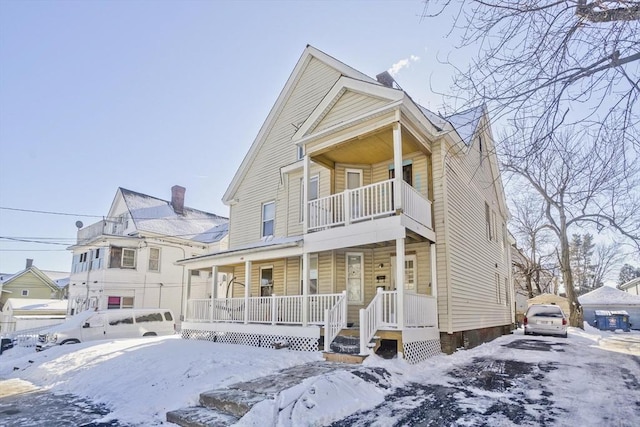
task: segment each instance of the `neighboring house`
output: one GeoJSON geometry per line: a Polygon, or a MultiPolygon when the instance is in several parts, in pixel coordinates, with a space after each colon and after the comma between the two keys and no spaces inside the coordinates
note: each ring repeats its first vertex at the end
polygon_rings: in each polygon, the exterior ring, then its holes
{"type": "Polygon", "coordinates": [[[545,293],[532,298],[527,300],[527,307],[532,305],[539,304],[549,304],[558,305],[562,310],[568,318],[570,314],[570,308],[568,299],[558,295],[545,293]]]}
{"type": "Polygon", "coordinates": [[[171,202],[122,188],[118,189],[105,219],[78,230],[77,244],[69,248],[73,251],[72,271],[68,288],[70,315],[91,307],[102,309],[127,308],[170,308],[176,316],[182,316],[181,308],[186,297],[205,298],[212,293],[209,275],[195,271],[188,275],[186,268],[174,264],[176,260],[197,256],[227,248],[228,218],[184,206],[185,188],[178,186],[173,186],[171,202]],[[186,295],[187,283],[191,284],[190,295],[186,295]]]}
{"type": "Polygon", "coordinates": [[[584,321],[593,326],[595,318],[595,311],[626,311],[629,315],[629,320],[632,329],[640,330],[640,296],[634,295],[609,286],[602,286],[594,290],[579,297],[578,300],[582,306],[584,317],[584,321]]]}
{"type": "Polygon", "coordinates": [[[6,302],[0,315],[0,332],[4,333],[9,332],[13,332],[59,324],[65,320],[68,300],[52,299],[9,298],[6,302]]]}
{"type": "Polygon", "coordinates": [[[640,277],[633,279],[619,286],[618,289],[624,291],[633,295],[640,295],[640,277]]]}
{"type": "Polygon", "coordinates": [[[518,324],[521,324],[525,313],[530,303],[529,286],[531,290],[533,297],[548,294],[556,296],[558,288],[558,280],[551,270],[541,268],[532,271],[533,263],[529,257],[520,249],[515,244],[515,238],[513,243],[510,248],[513,267],[513,277],[515,293],[516,309],[516,317],[518,324]]]}
{"type": "Polygon", "coordinates": [[[0,282],[0,310],[9,298],[44,299],[62,299],[64,292],[57,284],[55,280],[64,280],[64,276],[68,277],[70,273],[43,271],[34,266],[32,259],[27,259],[25,269],[17,273],[10,275],[1,275],[0,282]]]}
{"type": "Polygon", "coordinates": [[[230,290],[213,301],[189,299],[182,336],[269,346],[275,342],[302,350],[317,350],[323,341],[325,348],[351,325],[351,334],[360,337],[359,354],[369,354],[369,345],[393,345],[409,361],[419,361],[442,350],[450,352],[461,346],[470,347],[510,331],[514,320],[511,264],[506,224],[508,216],[486,108],[480,107],[444,119],[415,103],[386,72],[373,79],[310,46],[306,48],[222,199],[230,208],[229,249],[178,262],[189,269],[228,273],[230,290]]]}

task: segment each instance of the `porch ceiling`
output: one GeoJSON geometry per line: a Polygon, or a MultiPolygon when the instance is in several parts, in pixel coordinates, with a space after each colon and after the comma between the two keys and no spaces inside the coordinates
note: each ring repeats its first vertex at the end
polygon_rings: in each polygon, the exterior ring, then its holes
{"type": "MultiPolygon", "coordinates": [[[[336,163],[359,164],[374,164],[379,163],[393,159],[393,135],[391,127],[379,131],[347,140],[336,145],[334,145],[319,153],[312,154],[312,160],[327,165],[332,165],[336,163]]],[[[403,156],[418,151],[428,152],[427,150],[419,144],[412,134],[403,129],[402,132],[402,140],[403,156]]]]}

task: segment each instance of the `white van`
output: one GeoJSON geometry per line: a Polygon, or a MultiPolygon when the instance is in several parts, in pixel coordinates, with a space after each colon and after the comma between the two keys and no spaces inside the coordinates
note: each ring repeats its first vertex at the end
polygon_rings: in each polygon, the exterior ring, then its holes
{"type": "Polygon", "coordinates": [[[48,329],[39,335],[36,350],[40,351],[52,346],[70,344],[93,340],[129,338],[152,336],[170,335],[175,333],[174,313],[167,309],[112,309],[101,311],[87,310],[72,317],[63,323],[48,329]]]}

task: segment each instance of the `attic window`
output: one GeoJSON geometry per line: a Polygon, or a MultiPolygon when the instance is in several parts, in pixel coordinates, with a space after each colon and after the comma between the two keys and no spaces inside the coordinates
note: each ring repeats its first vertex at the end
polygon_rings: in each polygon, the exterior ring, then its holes
{"type": "Polygon", "coordinates": [[[29,290],[23,289],[21,292],[21,296],[25,297],[29,295],[29,290]]]}

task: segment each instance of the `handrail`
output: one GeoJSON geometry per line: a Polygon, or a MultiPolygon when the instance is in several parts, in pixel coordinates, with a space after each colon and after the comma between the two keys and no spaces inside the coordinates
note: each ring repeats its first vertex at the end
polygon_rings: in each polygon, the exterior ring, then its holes
{"type": "Polygon", "coordinates": [[[330,345],[340,332],[343,329],[347,326],[347,302],[346,291],[343,291],[340,297],[333,307],[325,310],[325,329],[324,344],[325,350],[329,348],[330,345]]]}

